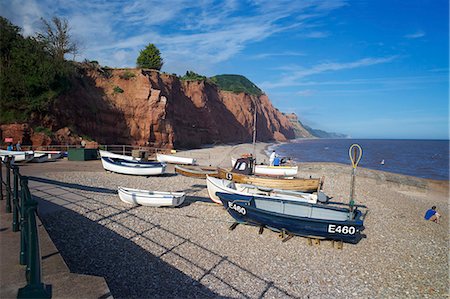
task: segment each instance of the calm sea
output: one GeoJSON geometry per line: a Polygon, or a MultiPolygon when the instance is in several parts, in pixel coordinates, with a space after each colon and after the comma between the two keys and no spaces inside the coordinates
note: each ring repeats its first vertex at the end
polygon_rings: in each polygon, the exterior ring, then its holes
{"type": "Polygon", "coordinates": [[[298,139],[289,143],[274,146],[277,152],[280,156],[290,157],[296,161],[301,162],[334,162],[350,164],[348,153],[349,147],[354,143],[361,145],[364,153],[359,166],[367,168],[431,179],[442,180],[449,180],[449,140],[395,140],[355,139],[298,139]],[[380,163],[384,159],[384,166],[380,163]]]}

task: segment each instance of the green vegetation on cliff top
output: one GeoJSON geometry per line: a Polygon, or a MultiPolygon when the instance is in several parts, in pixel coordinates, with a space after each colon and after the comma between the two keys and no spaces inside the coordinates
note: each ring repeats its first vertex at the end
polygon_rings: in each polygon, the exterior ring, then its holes
{"type": "Polygon", "coordinates": [[[246,76],[238,75],[225,74],[223,75],[217,75],[210,78],[210,80],[216,84],[221,90],[229,91],[237,93],[244,92],[248,94],[255,95],[259,96],[263,94],[263,91],[259,88],[252,82],[245,77],[246,76]]]}

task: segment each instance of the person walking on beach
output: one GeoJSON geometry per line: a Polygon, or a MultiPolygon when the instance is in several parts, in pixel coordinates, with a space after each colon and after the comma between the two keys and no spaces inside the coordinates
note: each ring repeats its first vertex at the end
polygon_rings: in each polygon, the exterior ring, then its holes
{"type": "Polygon", "coordinates": [[[439,223],[440,214],[436,211],[436,206],[433,206],[432,208],[426,211],[424,218],[426,220],[432,221],[436,223],[439,223]]]}
{"type": "Polygon", "coordinates": [[[16,145],[16,149],[17,151],[21,151],[21,145],[19,140],[16,145]]]}
{"type": "Polygon", "coordinates": [[[277,155],[276,154],[275,150],[273,150],[269,158],[270,167],[271,166],[273,166],[274,160],[277,155]]]}
{"type": "Polygon", "coordinates": [[[7,147],[7,151],[13,151],[13,147],[11,143],[9,143],[7,147]]]}

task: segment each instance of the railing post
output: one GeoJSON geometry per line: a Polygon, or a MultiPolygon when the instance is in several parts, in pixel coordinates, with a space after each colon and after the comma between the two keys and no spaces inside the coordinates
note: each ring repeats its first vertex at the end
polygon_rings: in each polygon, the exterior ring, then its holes
{"type": "Polygon", "coordinates": [[[11,176],[10,172],[11,168],[11,157],[6,157],[6,188],[7,194],[6,209],[6,213],[10,213],[12,212],[11,207],[11,180],[10,176],[11,176]]]}
{"type": "Polygon", "coordinates": [[[28,188],[27,186],[25,192],[27,199],[25,204],[26,206],[25,210],[27,221],[27,242],[28,246],[27,255],[27,260],[26,275],[28,284],[24,287],[19,289],[17,298],[51,298],[51,294],[46,290],[46,286],[42,282],[41,263],[41,259],[39,247],[39,242],[36,219],[37,201],[33,200],[29,192],[28,188]]]}
{"type": "Polygon", "coordinates": [[[15,232],[19,231],[19,170],[18,166],[13,166],[13,170],[14,180],[13,185],[14,183],[14,187],[13,208],[13,221],[12,228],[13,232],[15,232]]]}
{"type": "Polygon", "coordinates": [[[124,156],[125,154],[125,145],[121,146],[123,147],[123,152],[122,150],[124,156]]]}
{"type": "Polygon", "coordinates": [[[27,247],[26,238],[28,226],[27,225],[28,220],[25,211],[26,196],[27,196],[25,188],[28,188],[28,178],[26,177],[22,177],[20,181],[20,187],[21,185],[20,194],[20,219],[19,223],[20,229],[20,237],[21,242],[20,251],[19,261],[21,265],[23,265],[27,264],[27,262],[26,257],[27,259],[26,253],[27,247]]]}
{"type": "Polygon", "coordinates": [[[0,200],[1,200],[5,199],[3,197],[3,175],[2,171],[3,165],[3,161],[0,157],[0,200]]]}

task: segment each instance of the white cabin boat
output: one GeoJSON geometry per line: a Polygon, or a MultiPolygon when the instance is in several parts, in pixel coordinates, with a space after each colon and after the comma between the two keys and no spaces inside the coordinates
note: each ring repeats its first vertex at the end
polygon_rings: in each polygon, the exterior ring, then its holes
{"type": "Polygon", "coordinates": [[[102,157],[101,161],[104,169],[110,171],[123,174],[148,176],[153,175],[160,175],[164,173],[166,166],[164,163],[154,162],[147,162],[129,161],[107,157],[102,157]]]}
{"type": "MultiPolygon", "coordinates": [[[[294,177],[297,175],[298,171],[298,166],[293,166],[285,165],[281,166],[259,165],[255,165],[254,168],[254,172],[252,172],[256,175],[272,176],[279,177],[294,177]]],[[[231,161],[233,168],[236,163],[237,159],[231,157],[231,161]]]]}
{"type": "Polygon", "coordinates": [[[122,187],[118,187],[118,191],[120,199],[124,202],[130,204],[136,204],[145,206],[160,207],[175,207],[180,205],[184,202],[185,198],[185,192],[165,192],[153,191],[134,189],[122,187]]]}
{"type": "Polygon", "coordinates": [[[156,155],[157,161],[166,163],[175,164],[179,164],[192,165],[196,163],[196,160],[192,158],[182,157],[170,155],[161,154],[157,153],[156,155]]]}
{"type": "Polygon", "coordinates": [[[130,161],[141,161],[141,159],[126,155],[117,154],[110,152],[102,150],[99,150],[100,156],[103,157],[108,157],[112,158],[125,160],[130,161]]]}
{"type": "Polygon", "coordinates": [[[272,198],[295,201],[304,202],[314,204],[318,201],[325,202],[328,200],[327,196],[322,192],[314,194],[295,191],[276,189],[246,184],[240,184],[224,179],[220,179],[208,176],[207,177],[207,188],[211,200],[221,205],[222,203],[216,193],[217,192],[244,195],[249,195],[267,198],[272,198]]]}

